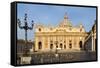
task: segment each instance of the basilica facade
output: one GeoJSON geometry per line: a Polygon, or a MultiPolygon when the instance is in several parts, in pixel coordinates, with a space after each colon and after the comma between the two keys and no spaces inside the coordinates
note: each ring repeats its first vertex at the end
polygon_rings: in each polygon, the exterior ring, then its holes
{"type": "Polygon", "coordinates": [[[71,21],[69,19],[67,15],[65,13],[63,20],[60,20],[62,21],[57,23],[59,24],[55,27],[50,26],[52,27],[47,27],[43,25],[40,24],[36,26],[35,31],[35,40],[34,38],[35,42],[35,48],[34,46],[35,51],[40,52],[45,52],[58,50],[61,51],[79,51],[84,50],[85,37],[88,35],[86,31],[85,30],[84,26],[81,24],[77,26],[73,26],[71,21]]]}

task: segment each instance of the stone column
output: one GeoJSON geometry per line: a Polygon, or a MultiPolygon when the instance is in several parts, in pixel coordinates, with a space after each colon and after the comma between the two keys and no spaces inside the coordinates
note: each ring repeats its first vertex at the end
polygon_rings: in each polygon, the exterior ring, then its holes
{"type": "Polygon", "coordinates": [[[94,51],[94,42],[93,31],[92,34],[92,51],[94,51]]]}
{"type": "Polygon", "coordinates": [[[35,51],[38,51],[38,37],[35,37],[35,51]]]}

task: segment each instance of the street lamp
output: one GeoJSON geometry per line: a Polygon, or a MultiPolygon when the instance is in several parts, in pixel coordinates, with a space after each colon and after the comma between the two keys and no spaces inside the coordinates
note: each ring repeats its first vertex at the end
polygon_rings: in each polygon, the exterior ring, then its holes
{"type": "Polygon", "coordinates": [[[34,25],[33,21],[34,23],[33,19],[32,22],[31,27],[28,26],[27,19],[27,14],[25,12],[24,24],[24,26],[21,26],[21,22],[19,18],[17,22],[20,29],[24,29],[25,31],[25,49],[22,51],[24,51],[23,55],[26,56],[28,56],[28,50],[29,52],[27,45],[27,32],[28,30],[32,30],[34,25]]]}

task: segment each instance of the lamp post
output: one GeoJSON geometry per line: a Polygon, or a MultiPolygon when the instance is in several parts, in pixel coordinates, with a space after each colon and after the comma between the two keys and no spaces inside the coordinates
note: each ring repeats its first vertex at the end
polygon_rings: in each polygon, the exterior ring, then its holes
{"type": "Polygon", "coordinates": [[[27,14],[25,12],[24,24],[24,26],[21,26],[21,22],[19,18],[17,22],[20,29],[24,29],[25,31],[25,47],[23,51],[23,53],[24,51],[23,56],[28,56],[28,50],[29,52],[27,45],[27,32],[28,30],[32,30],[34,25],[33,21],[34,23],[33,19],[32,22],[31,27],[28,26],[27,19],[27,14]]]}

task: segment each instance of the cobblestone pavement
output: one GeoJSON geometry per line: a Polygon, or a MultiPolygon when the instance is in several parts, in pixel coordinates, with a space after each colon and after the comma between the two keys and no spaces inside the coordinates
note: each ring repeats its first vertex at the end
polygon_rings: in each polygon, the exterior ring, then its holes
{"type": "Polygon", "coordinates": [[[57,54],[53,52],[54,53],[38,53],[32,54],[32,57],[31,64],[44,64],[47,63],[45,64],[50,63],[58,63],[67,62],[80,61],[89,61],[96,60],[96,52],[88,52],[82,51],[84,52],[71,52],[57,53],[57,54]]]}

